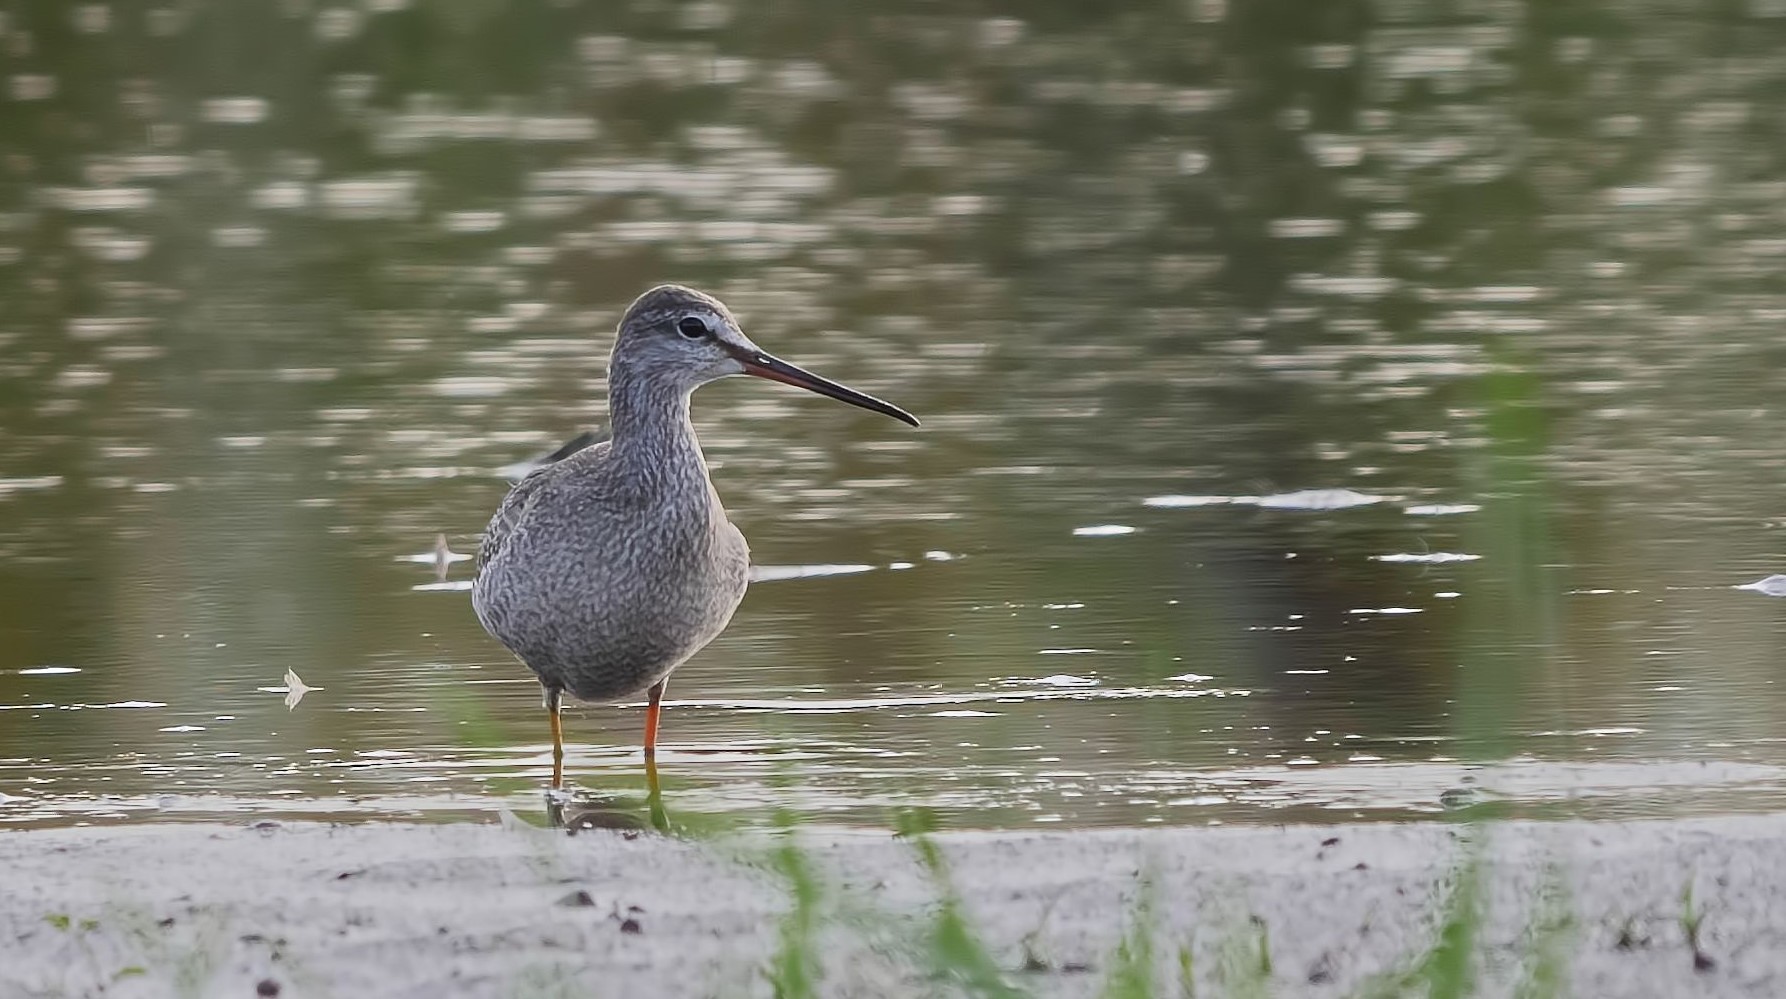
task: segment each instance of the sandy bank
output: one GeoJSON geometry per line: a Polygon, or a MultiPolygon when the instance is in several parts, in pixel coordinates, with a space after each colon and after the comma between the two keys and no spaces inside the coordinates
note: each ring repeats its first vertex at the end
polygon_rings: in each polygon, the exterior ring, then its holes
{"type": "MultiPolygon", "coordinates": [[[[285,997],[744,996],[772,994],[771,969],[797,975],[807,958],[817,963],[820,996],[944,994],[929,976],[937,894],[909,843],[878,835],[802,831],[800,856],[823,886],[806,935],[792,919],[788,869],[771,836],[702,843],[610,832],[557,833],[511,824],[422,826],[289,824],[267,829],[213,825],[151,825],[0,833],[0,996],[253,996],[268,981],[285,997]]],[[[1413,967],[1433,948],[1445,893],[1461,857],[1459,828],[1428,824],[941,835],[938,839],[971,927],[1011,985],[1035,996],[1098,995],[1123,964],[1116,945],[1134,927],[1143,877],[1152,884],[1151,939],[1159,996],[1180,995],[1181,958],[1188,953],[1199,996],[1243,994],[1353,995],[1379,975],[1413,967]]],[[[1507,823],[1490,828],[1476,951],[1487,994],[1507,994],[1545,950],[1558,954],[1576,996],[1786,995],[1786,816],[1608,823],[1507,823]],[[1683,928],[1683,888],[1691,883],[1708,967],[1697,967],[1683,928]],[[1550,871],[1559,872],[1571,925],[1559,931],[1556,906],[1542,903],[1550,871]]]]}

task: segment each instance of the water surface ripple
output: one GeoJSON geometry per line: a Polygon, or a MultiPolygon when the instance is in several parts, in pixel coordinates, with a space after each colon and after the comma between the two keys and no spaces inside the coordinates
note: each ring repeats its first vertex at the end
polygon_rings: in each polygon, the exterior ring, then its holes
{"type": "MultiPolygon", "coordinates": [[[[1615,1],[1580,19],[1521,5],[1392,4],[1372,16],[1280,17],[1275,4],[1129,4],[991,18],[798,0],[755,12],[724,4],[43,6],[5,18],[0,256],[0,824],[243,813],[373,817],[535,808],[549,762],[537,691],[468,612],[469,553],[516,465],[603,421],[602,360],[619,310],[650,282],[678,279],[719,293],[764,346],[920,413],[918,434],[769,384],[705,388],[695,414],[718,485],[761,566],[733,628],[675,676],[663,764],[674,807],[761,822],[782,807],[821,822],[881,825],[893,807],[931,806],[962,826],[1378,818],[1487,807],[1516,814],[1618,814],[1777,807],[1786,752],[1778,653],[1786,636],[1786,469],[1779,438],[1785,170],[1773,107],[1786,62],[1786,24],[1762,8],[1698,18],[1615,1]]],[[[593,794],[639,791],[637,707],[588,707],[567,717],[573,777],[593,794]]]]}

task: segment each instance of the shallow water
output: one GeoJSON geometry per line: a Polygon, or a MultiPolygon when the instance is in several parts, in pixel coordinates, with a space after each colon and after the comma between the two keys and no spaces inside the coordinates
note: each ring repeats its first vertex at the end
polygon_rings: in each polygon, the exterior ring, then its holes
{"type": "MultiPolygon", "coordinates": [[[[373,817],[537,808],[549,757],[537,689],[469,613],[470,561],[435,565],[435,536],[468,553],[505,487],[501,471],[600,421],[606,334],[633,293],[664,279],[718,292],[767,348],[914,410],[921,432],[774,385],[725,383],[701,391],[695,411],[717,482],[763,569],[733,627],[674,677],[662,763],[671,808],[756,823],[785,808],[814,821],[880,825],[894,807],[926,805],[965,827],[1382,818],[1488,806],[1517,814],[1626,814],[1779,807],[1786,776],[1785,606],[1761,580],[1786,568],[1786,453],[1780,423],[1786,175],[1771,98],[1786,64],[1786,24],[1771,7],[1700,21],[1620,3],[1582,21],[1490,4],[1387,4],[1372,23],[1206,1],[1080,18],[968,19],[798,3],[748,17],[723,4],[136,10],[100,5],[5,21],[0,272],[0,824],[247,813],[373,817]],[[314,688],[288,708],[285,672],[314,688]]],[[[593,796],[639,792],[638,708],[587,707],[567,715],[573,779],[593,796]]]]}

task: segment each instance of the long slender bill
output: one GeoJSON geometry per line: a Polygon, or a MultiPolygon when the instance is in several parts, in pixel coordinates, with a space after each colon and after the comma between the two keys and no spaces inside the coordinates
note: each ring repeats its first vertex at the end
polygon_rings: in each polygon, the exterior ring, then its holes
{"type": "Polygon", "coordinates": [[[747,374],[799,387],[831,398],[886,415],[915,427],[920,425],[917,418],[898,406],[832,381],[761,351],[752,351],[737,355],[747,374]]]}

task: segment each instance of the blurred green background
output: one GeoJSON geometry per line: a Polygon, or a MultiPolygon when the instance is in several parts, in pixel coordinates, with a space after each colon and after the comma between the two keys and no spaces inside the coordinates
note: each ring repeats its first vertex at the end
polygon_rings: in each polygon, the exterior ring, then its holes
{"type": "MultiPolygon", "coordinates": [[[[422,563],[438,532],[467,553],[506,486],[498,470],[603,420],[602,364],[619,311],[649,284],[675,279],[719,294],[767,349],[913,409],[922,432],[770,385],[724,383],[699,394],[695,414],[721,492],[770,574],[723,637],[675,676],[663,764],[675,806],[759,818],[784,805],[819,821],[877,822],[887,805],[928,804],[961,824],[1193,822],[1434,812],[1470,789],[1527,813],[1772,807],[1786,800],[1786,702],[1778,683],[1786,604],[1737,587],[1786,568],[1786,454],[1779,413],[1786,353],[1786,4],[1606,2],[727,3],[723,2],[36,3],[0,10],[0,823],[237,811],[379,815],[533,805],[548,762],[535,685],[470,615],[463,562],[442,582],[422,563]],[[289,668],[317,689],[289,711],[277,690],[289,668]]],[[[568,716],[572,774],[588,788],[637,789],[639,710],[601,706],[568,716]]]]}

